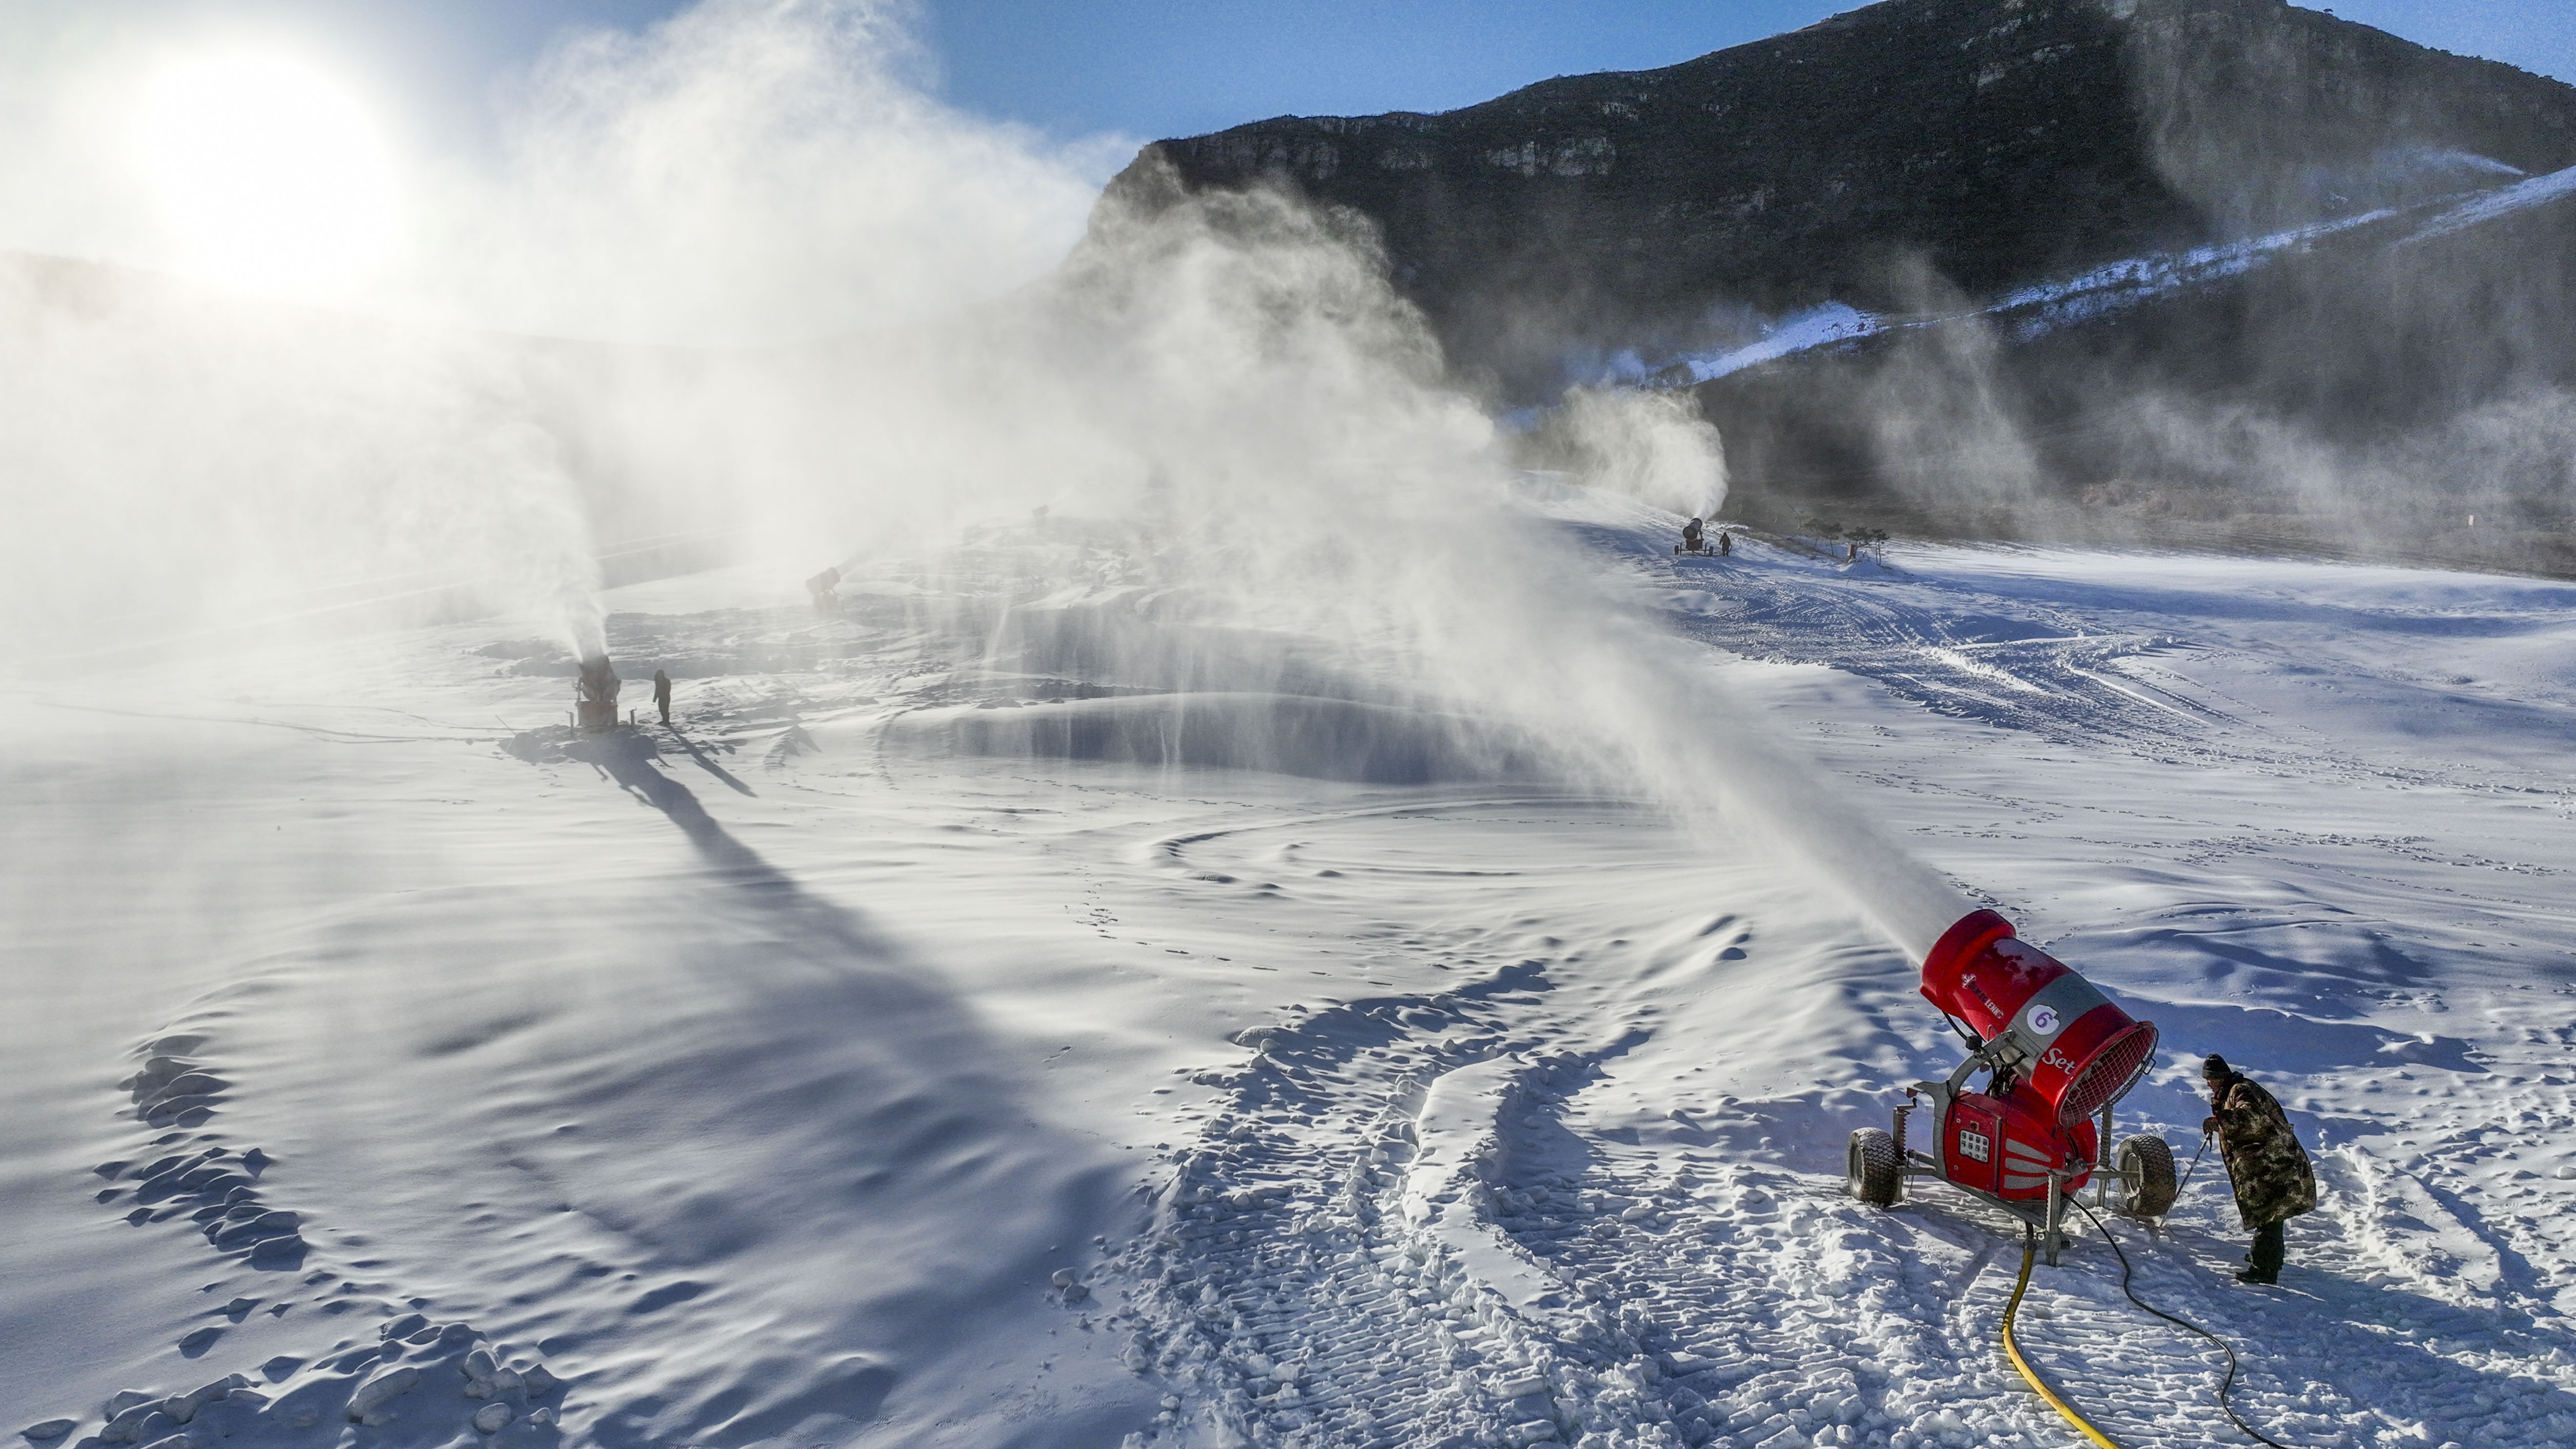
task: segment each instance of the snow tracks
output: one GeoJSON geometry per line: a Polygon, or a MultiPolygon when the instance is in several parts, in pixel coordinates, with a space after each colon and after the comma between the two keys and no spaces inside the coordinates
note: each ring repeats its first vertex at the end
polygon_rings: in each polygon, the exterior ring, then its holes
{"type": "Polygon", "coordinates": [[[1134,1445],[1435,1446],[1562,1444],[1608,1449],[1740,1444],[2019,1442],[2042,1422],[2010,1394],[2011,1372],[1987,1350],[2006,1282],[1984,1274],[1993,1247],[1973,1226],[1872,1215],[1812,1176],[1701,1162],[1666,1171],[1652,1152],[1626,1162],[1570,1128],[1586,1084],[1634,1038],[1573,1050],[1571,1023],[1552,1019],[1542,964],[1526,961],[1449,995],[1354,1002],[1238,1038],[1256,1051],[1248,1065],[1199,1078],[1229,1087],[1232,1097],[1160,1191],[1153,1227],[1111,1265],[1131,1282],[1128,1364],[1174,1390],[1134,1445]]]}
{"type": "MultiPolygon", "coordinates": [[[[1158,1194],[1152,1227],[1108,1266],[1129,1297],[1111,1324],[1132,1332],[1127,1364],[1167,1386],[1161,1414],[1129,1446],[1568,1446],[1590,1449],[2062,1446],[2069,1432],[2018,1379],[1995,1345],[2021,1242],[2014,1223],[1931,1186],[1893,1213],[1859,1206],[1829,1177],[1627,1139],[1624,1127],[1588,1118],[1586,1093],[1636,1043],[1633,1036],[1580,1049],[1539,962],[1529,960],[1446,996],[1360,1001],[1242,1034],[1250,1062],[1201,1076],[1231,1095],[1158,1194]]],[[[2216,1196],[2188,1204],[2159,1234],[2113,1219],[2146,1299],[2223,1334],[2244,1358],[2234,1402],[2248,1418],[2296,1445],[2562,1444],[2576,1429],[2576,1400],[2553,1385],[2555,1336],[2500,1326],[2490,1314],[2391,1292],[2315,1261],[2282,1290],[2245,1291],[2229,1277],[2244,1242],[2216,1196]],[[2404,1325],[2418,1325],[2441,1346],[2409,1343],[2404,1325]]],[[[2022,1344],[2044,1375],[2132,1449],[2171,1449],[2238,1440],[2217,1413],[2217,1349],[2141,1312],[2121,1295],[2119,1262],[2080,1219],[2068,1266],[2037,1275],[2020,1319],[2022,1344]]],[[[2293,1263],[2323,1250],[2303,1227],[2293,1263]]]]}
{"type": "MultiPolygon", "coordinates": [[[[1539,982],[1536,963],[1523,963],[1449,996],[1362,1000],[1238,1038],[1256,1051],[1248,1066],[1199,1078],[1231,1089],[1231,1100],[1161,1190],[1153,1228],[1112,1265],[1133,1280],[1131,1367],[1159,1371],[1173,1386],[1150,1440],[1183,1444],[1241,1442],[1358,1445],[1491,1441],[1539,1418],[1522,1400],[1549,1387],[1544,1345],[1491,1285],[1466,1270],[1454,1248],[1406,1219],[1410,1168],[1425,1156],[1415,1118],[1428,1086],[1447,1072],[1538,1046],[1540,1034],[1511,1024],[1507,999],[1539,982]]],[[[1452,1158],[1432,1199],[1473,1190],[1473,1169],[1452,1158]]]]}
{"type": "Polygon", "coordinates": [[[2128,618],[2108,623],[2074,607],[1984,594],[1954,579],[1935,587],[1889,569],[1864,590],[1831,573],[1782,565],[1759,570],[1683,560],[1671,564],[1664,580],[1685,588],[1667,598],[1665,620],[1676,634],[1750,659],[1824,664],[1875,682],[1895,696],[1945,715],[2017,729],[2065,746],[2121,741],[2140,748],[2207,747],[2207,725],[2228,721],[2224,704],[2156,665],[2157,658],[2195,647],[2169,634],[2142,629],[2128,618]]]}

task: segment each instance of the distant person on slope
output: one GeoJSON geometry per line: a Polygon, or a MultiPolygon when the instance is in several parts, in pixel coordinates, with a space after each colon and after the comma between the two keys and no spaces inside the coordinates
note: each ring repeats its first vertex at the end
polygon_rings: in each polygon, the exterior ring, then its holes
{"type": "Polygon", "coordinates": [[[2276,1284],[2285,1257],[2284,1226],[2288,1218],[2314,1210],[2317,1201],[2312,1167],[2277,1099],[2249,1078],[2233,1070],[2220,1055],[2210,1054],[2203,1067],[2214,1113],[2203,1122],[2204,1134],[2216,1132],[2244,1226],[2255,1233],[2248,1270],[2237,1275],[2241,1283],[2276,1284]]]}
{"type": "Polygon", "coordinates": [[[1731,556],[1732,546],[1731,532],[1721,530],[1719,544],[1719,552],[1721,556],[1731,556]]]}
{"type": "Polygon", "coordinates": [[[653,697],[660,714],[661,723],[668,727],[671,721],[670,713],[672,690],[672,683],[665,670],[657,669],[653,677],[653,697]]]}

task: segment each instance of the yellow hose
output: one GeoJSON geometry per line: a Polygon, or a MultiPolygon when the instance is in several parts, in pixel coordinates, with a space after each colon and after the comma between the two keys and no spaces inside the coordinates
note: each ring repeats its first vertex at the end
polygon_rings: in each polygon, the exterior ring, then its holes
{"type": "Polygon", "coordinates": [[[2026,1236],[2025,1252],[2018,1281],[2002,1318],[2002,1344],[2012,1363],[2034,1390],[2070,1424],[2100,1449],[2120,1449],[2119,1445],[2082,1417],[2049,1388],[2020,1352],[2013,1331],[2016,1312],[2027,1288],[2034,1260],[2036,1241],[2026,1236]]]}

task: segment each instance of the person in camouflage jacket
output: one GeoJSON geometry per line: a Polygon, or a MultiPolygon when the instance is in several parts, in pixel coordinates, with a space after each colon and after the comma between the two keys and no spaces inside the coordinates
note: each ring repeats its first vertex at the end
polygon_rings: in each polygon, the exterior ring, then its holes
{"type": "Polygon", "coordinates": [[[2217,1133],[2244,1226],[2256,1234],[2248,1270],[2236,1276],[2249,1284],[2275,1284],[2285,1256],[2284,1225],[2288,1218],[2314,1210],[2316,1193],[2312,1166],[2280,1104],[2269,1092],[2213,1054],[2205,1060],[2204,1073],[2213,1109],[2202,1129],[2217,1133]]]}

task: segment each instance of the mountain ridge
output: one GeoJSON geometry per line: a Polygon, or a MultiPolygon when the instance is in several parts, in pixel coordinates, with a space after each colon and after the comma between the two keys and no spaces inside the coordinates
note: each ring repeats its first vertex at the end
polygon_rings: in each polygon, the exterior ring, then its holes
{"type": "MultiPolygon", "coordinates": [[[[2413,239],[2406,223],[2576,167],[2576,88],[2493,61],[2451,55],[2281,0],[1885,0],[1811,26],[1655,70],[1558,77],[1450,113],[1272,119],[1148,146],[1105,191],[1103,206],[1159,206],[1188,191],[1279,187],[1368,219],[1396,287],[1421,307],[1460,381],[1506,407],[1547,406],[1566,386],[1622,380],[1693,388],[1724,433],[1738,498],[1788,522],[1825,505],[1929,527],[1975,515],[2008,532],[2086,495],[2318,492],[2291,471],[2369,477],[2372,499],[2336,492],[2374,532],[2421,533],[2425,513],[2467,515],[2437,495],[2482,486],[2439,438],[2493,433],[2487,414],[2576,386],[2576,201],[2469,218],[2447,235],[2413,239]],[[2114,305],[2012,311],[2011,302],[2196,256],[2217,257],[2161,291],[2122,283],[2114,305]],[[1834,331],[1844,316],[1949,319],[1937,325],[1834,331]],[[1953,445],[1965,422],[1985,429],[1995,450],[1953,445]],[[1690,373],[1694,359],[1741,358],[1722,375],[1690,373]],[[1977,459],[1945,472],[1944,450],[1977,459]]],[[[2555,434],[2512,458],[2502,506],[2556,541],[2516,563],[2576,568],[2576,513],[2555,434]]],[[[2071,519],[2051,528],[2131,527],[2115,509],[2071,519]]],[[[2290,504],[2240,502],[2269,518],[2290,504]]]]}
{"type": "Polygon", "coordinates": [[[1496,372],[1510,393],[1546,387],[1557,343],[1616,345],[1713,305],[1783,313],[1829,300],[1888,303],[1929,274],[1972,298],[2046,280],[2136,253],[2219,241],[2434,187],[2486,162],[2533,175],[2576,163],[2576,88],[2496,62],[2437,53],[2360,25],[2266,0],[1886,0],[1798,30],[1654,70],[1553,78],[1450,113],[1272,119],[1151,145],[1107,188],[1110,201],[1134,198],[1163,164],[1189,189],[1277,184],[1365,214],[1379,225],[1400,285],[1422,305],[1462,366],[1496,372]],[[2251,92],[2284,73],[2306,78],[2289,102],[2267,103],[2251,92]],[[1534,307],[1556,324],[1531,335],[1534,307]]]}

